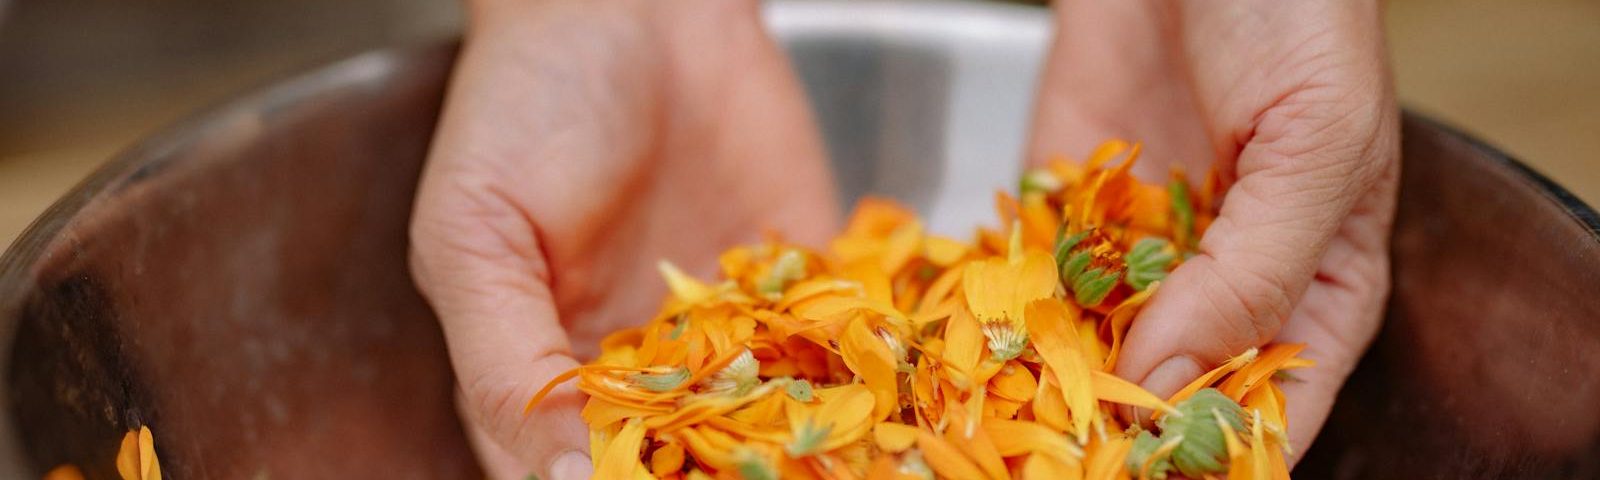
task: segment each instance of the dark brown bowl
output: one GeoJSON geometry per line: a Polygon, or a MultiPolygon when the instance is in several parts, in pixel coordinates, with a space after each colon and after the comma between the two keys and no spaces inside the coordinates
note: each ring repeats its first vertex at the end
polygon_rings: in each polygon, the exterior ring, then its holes
{"type": "MultiPolygon", "coordinates": [[[[27,478],[63,462],[106,477],[123,430],[148,423],[155,431],[163,467],[172,478],[472,478],[479,476],[452,405],[453,380],[435,317],[418,296],[406,269],[406,220],[455,49],[451,46],[374,52],[257,93],[154,137],[110,162],[53,207],[0,259],[0,478],[27,478]]],[[[1341,398],[1327,429],[1296,473],[1307,478],[1600,477],[1600,217],[1561,188],[1496,151],[1444,126],[1408,114],[1404,123],[1404,178],[1394,240],[1394,289],[1386,325],[1341,398]]],[[[937,52],[903,41],[870,43],[786,34],[826,130],[848,196],[905,187],[866,165],[896,165],[924,157],[957,164],[950,144],[937,151],[894,150],[898,138],[880,125],[871,139],[839,122],[861,120],[859,95],[869,95],[886,75],[950,73],[937,52]],[[831,60],[895,67],[852,71],[869,92],[829,89],[831,60]]],[[[911,94],[912,118],[948,111],[928,95],[949,97],[939,84],[911,94]]],[[[960,135],[924,126],[901,131],[960,135]]]]}

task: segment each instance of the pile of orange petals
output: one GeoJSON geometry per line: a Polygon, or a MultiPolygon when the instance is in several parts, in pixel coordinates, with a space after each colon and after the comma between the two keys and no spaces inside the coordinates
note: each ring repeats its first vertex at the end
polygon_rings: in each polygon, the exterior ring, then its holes
{"type": "Polygon", "coordinates": [[[649,323],[604,338],[599,358],[554,380],[527,405],[532,410],[555,385],[573,379],[589,399],[581,414],[589,426],[597,478],[1067,479],[1195,477],[1287,478],[1284,397],[1276,382],[1282,370],[1309,366],[1297,345],[1273,345],[1243,353],[1206,374],[1172,398],[1163,399],[1111,374],[1130,324],[1163,277],[1189,255],[1215,212],[1211,186],[1193,190],[1179,173],[1167,185],[1144,184],[1129,174],[1140,147],[1112,140],[1081,162],[1058,160],[1024,175],[1019,195],[998,194],[999,229],[980,229],[969,242],[929,234],[911,211],[881,199],[862,200],[844,233],[821,252],[777,241],[730,249],[720,257],[722,280],[714,283],[692,278],[664,261],[660,269],[672,293],[649,323]],[[1126,418],[1124,404],[1155,413],[1154,422],[1126,418]]]}

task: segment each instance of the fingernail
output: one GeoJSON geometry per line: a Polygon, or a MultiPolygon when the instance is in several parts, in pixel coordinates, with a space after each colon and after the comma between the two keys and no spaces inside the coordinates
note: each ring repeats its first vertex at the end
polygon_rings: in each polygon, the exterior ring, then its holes
{"type": "Polygon", "coordinates": [[[550,468],[550,480],[587,480],[593,476],[592,462],[589,456],[581,452],[571,451],[562,454],[553,461],[550,468]]]}
{"type": "Polygon", "coordinates": [[[1148,374],[1141,385],[1148,391],[1163,399],[1167,398],[1201,375],[1205,373],[1204,369],[1191,357],[1184,355],[1179,355],[1168,358],[1160,364],[1148,374]]]}

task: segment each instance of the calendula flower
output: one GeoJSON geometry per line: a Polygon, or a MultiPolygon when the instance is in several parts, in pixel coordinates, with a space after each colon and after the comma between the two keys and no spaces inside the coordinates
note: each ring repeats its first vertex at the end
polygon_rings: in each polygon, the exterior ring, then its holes
{"type": "Polygon", "coordinates": [[[1280,344],[1247,351],[1212,369],[1166,401],[1111,373],[1133,322],[1169,272],[1183,261],[1214,216],[1214,181],[1192,188],[1177,173],[1167,185],[1142,184],[1129,173],[1141,147],[1113,140],[1096,149],[1082,164],[1059,159],[1024,175],[1018,195],[996,193],[996,211],[1005,230],[981,229],[970,243],[928,234],[910,210],[883,199],[861,201],[846,230],[823,251],[810,250],[771,236],[761,244],[733,247],[719,256],[721,279],[700,280],[663,261],[658,268],[671,293],[653,318],[603,338],[598,359],[553,378],[526,406],[535,408],[559,384],[576,378],[578,390],[590,397],[580,413],[588,425],[597,478],[789,478],[950,479],[1161,478],[1174,473],[1202,478],[1286,478],[1286,400],[1276,382],[1285,370],[1312,366],[1298,355],[1304,346],[1280,344]],[[1132,425],[1116,412],[1117,404],[1152,409],[1153,431],[1132,425]]]}
{"type": "Polygon", "coordinates": [[[968,306],[980,322],[994,360],[1002,362],[1016,357],[1027,345],[1027,331],[1023,310],[1030,302],[1051,296],[1057,288],[1056,271],[1053,259],[1047,253],[1025,250],[1022,245],[1021,228],[1014,225],[1008,253],[1005,257],[996,257],[971,263],[966,268],[962,282],[968,306]]]}

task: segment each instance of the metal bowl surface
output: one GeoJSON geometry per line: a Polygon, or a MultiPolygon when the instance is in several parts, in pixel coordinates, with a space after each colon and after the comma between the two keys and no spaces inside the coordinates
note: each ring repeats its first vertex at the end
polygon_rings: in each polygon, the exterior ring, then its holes
{"type": "MultiPolygon", "coordinates": [[[[130,425],[154,425],[164,469],[175,478],[467,478],[480,476],[453,410],[453,379],[435,318],[416,292],[406,269],[406,228],[412,196],[453,60],[454,44],[371,52],[262,90],[151,137],[104,166],[44,214],[0,261],[0,478],[26,478],[67,461],[108,476],[117,438],[130,425]]],[[[1308,478],[1600,477],[1600,216],[1558,186],[1499,152],[1440,124],[1408,114],[1404,122],[1404,182],[1392,247],[1394,289],[1383,330],[1343,392],[1330,422],[1296,474],[1308,478]]],[[[897,197],[931,216],[934,230],[959,233],[987,215],[989,193],[1013,183],[1050,22],[1042,9],[998,4],[912,1],[893,2],[799,1],[769,3],[766,18],[796,60],[838,172],[842,203],[869,192],[897,197]]]]}

